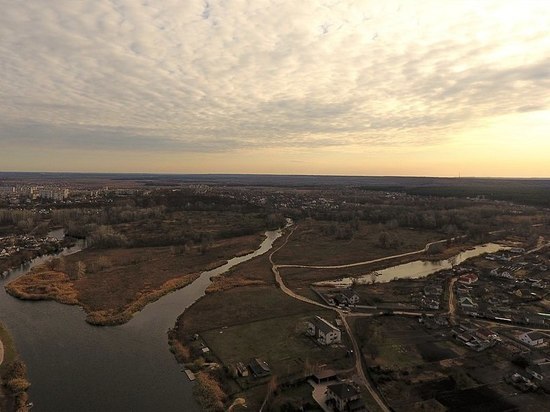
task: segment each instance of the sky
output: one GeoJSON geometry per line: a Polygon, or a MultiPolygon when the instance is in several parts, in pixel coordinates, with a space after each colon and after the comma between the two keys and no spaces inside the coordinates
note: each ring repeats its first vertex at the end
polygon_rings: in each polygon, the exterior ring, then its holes
{"type": "Polygon", "coordinates": [[[114,0],[62,0],[32,1],[0,0],[0,171],[65,171],[184,173],[244,173],[449,176],[550,177],[550,6],[547,0],[368,1],[114,0]]]}

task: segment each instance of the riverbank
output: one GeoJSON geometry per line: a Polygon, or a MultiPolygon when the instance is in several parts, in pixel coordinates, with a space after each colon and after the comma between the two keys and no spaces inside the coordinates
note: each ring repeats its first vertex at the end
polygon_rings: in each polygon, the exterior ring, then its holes
{"type": "MultiPolygon", "coordinates": [[[[241,264],[213,279],[205,295],[179,316],[176,324],[169,334],[171,350],[178,361],[204,377],[204,383],[199,382],[193,394],[204,410],[220,411],[236,398],[244,399],[249,410],[259,410],[265,398],[268,386],[273,376],[277,376],[277,382],[282,384],[303,375],[304,370],[323,364],[339,370],[351,369],[352,359],[347,356],[346,346],[321,347],[304,334],[306,322],[317,315],[333,320],[333,313],[288,297],[275,284],[268,253],[241,264]],[[236,365],[240,362],[245,366],[253,358],[259,357],[269,365],[272,374],[266,377],[240,376],[236,371],[236,365]]],[[[273,405],[288,401],[288,392],[272,399],[273,405]]],[[[314,403],[308,391],[304,403],[314,403]]],[[[274,251],[285,241],[281,237],[274,246],[274,251]]],[[[241,405],[235,410],[244,410],[241,405]]]]}
{"type": "Polygon", "coordinates": [[[0,256],[0,275],[7,276],[9,272],[30,262],[36,258],[47,255],[53,255],[58,253],[64,248],[74,246],[75,242],[74,238],[65,237],[63,229],[54,229],[49,232],[45,238],[35,238],[34,236],[14,235],[1,238],[0,245],[0,251],[4,251],[0,256]]]}
{"type": "Polygon", "coordinates": [[[133,315],[143,309],[146,305],[155,301],[167,294],[188,285],[198,278],[199,273],[190,274],[181,278],[169,280],[158,289],[143,294],[120,313],[106,310],[98,311],[92,311],[78,299],[78,293],[73,284],[65,273],[50,271],[43,267],[38,267],[35,271],[9,284],[5,288],[7,293],[14,297],[24,300],[52,300],[62,304],[73,305],[79,305],[87,314],[85,321],[90,324],[98,326],[112,326],[127,323],[133,315]]]}
{"type": "Polygon", "coordinates": [[[122,324],[128,322],[136,312],[165,295],[188,285],[198,278],[201,272],[223,266],[231,256],[242,256],[254,249],[264,236],[259,234],[223,240],[214,243],[207,251],[201,252],[195,250],[187,251],[170,247],[98,250],[85,250],[73,255],[51,261],[34,268],[27,274],[8,284],[5,288],[10,295],[25,300],[52,300],[64,304],[81,306],[86,313],[86,322],[101,326],[122,324]]]}
{"type": "Polygon", "coordinates": [[[1,382],[0,389],[0,411],[11,411],[24,412],[28,411],[28,396],[27,391],[30,386],[30,382],[28,381],[26,367],[17,354],[13,340],[6,328],[0,322],[0,378],[1,382]]]}

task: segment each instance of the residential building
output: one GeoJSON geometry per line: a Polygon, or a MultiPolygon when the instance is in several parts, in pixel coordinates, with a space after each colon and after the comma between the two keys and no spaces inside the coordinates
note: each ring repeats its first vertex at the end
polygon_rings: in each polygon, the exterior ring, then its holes
{"type": "Polygon", "coordinates": [[[550,359],[544,358],[533,361],[533,363],[526,368],[526,371],[534,378],[540,381],[546,380],[550,380],[550,359]]]}
{"type": "Polygon", "coordinates": [[[256,378],[268,376],[271,374],[270,368],[266,362],[259,358],[253,358],[249,363],[249,367],[252,372],[252,373],[256,378]]]}
{"type": "Polygon", "coordinates": [[[321,345],[328,345],[341,342],[341,331],[335,326],[331,323],[324,319],[316,315],[312,320],[308,322],[307,327],[307,334],[314,337],[321,345]]]}
{"type": "Polygon", "coordinates": [[[548,336],[542,333],[534,331],[530,331],[532,332],[527,332],[520,335],[519,338],[522,342],[526,343],[531,346],[542,346],[545,342],[546,339],[548,339],[548,336]]]}
{"type": "Polygon", "coordinates": [[[323,296],[327,303],[331,305],[355,305],[359,303],[360,297],[350,288],[345,289],[337,290],[328,293],[324,293],[323,296]]]}
{"type": "Polygon", "coordinates": [[[361,398],[359,390],[351,384],[341,382],[327,386],[327,404],[332,404],[335,411],[342,412],[346,411],[353,412],[366,412],[367,410],[361,398]]]}
{"type": "Polygon", "coordinates": [[[458,279],[458,282],[468,285],[472,284],[478,281],[478,277],[476,274],[472,273],[468,273],[468,274],[460,276],[458,279]]]}
{"type": "Polygon", "coordinates": [[[354,305],[358,303],[360,299],[358,295],[351,289],[343,289],[340,294],[343,301],[349,305],[354,305]]]}

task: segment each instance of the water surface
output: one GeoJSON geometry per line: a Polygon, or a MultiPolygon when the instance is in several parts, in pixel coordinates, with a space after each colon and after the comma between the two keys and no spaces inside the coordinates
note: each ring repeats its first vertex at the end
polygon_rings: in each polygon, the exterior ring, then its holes
{"type": "MultiPolygon", "coordinates": [[[[435,261],[419,260],[394,266],[381,270],[377,271],[378,275],[376,278],[376,283],[383,283],[402,278],[422,278],[442,270],[450,269],[454,266],[458,265],[471,258],[487,253],[494,253],[500,250],[508,249],[507,247],[494,243],[487,243],[489,244],[479,245],[460,253],[448,259],[435,261]]],[[[327,281],[319,282],[318,285],[351,286],[354,280],[359,283],[372,283],[372,274],[367,274],[359,277],[348,277],[333,281],[327,281]]]]}
{"type": "MultiPolygon", "coordinates": [[[[259,249],[250,254],[232,259],[222,266],[202,273],[200,277],[191,284],[148,305],[127,324],[113,327],[97,327],[85,323],[85,314],[81,308],[43,301],[38,302],[24,301],[9,296],[4,290],[0,291],[0,318],[14,336],[17,348],[27,365],[32,386],[29,393],[34,405],[33,412],[96,411],[174,411],[199,412],[198,407],[192,397],[192,386],[168,349],[166,330],[174,326],[177,317],[188,307],[204,294],[212,276],[221,274],[236,265],[268,251],[282,231],[269,231],[259,249]]],[[[5,279],[0,280],[0,284],[4,284],[26,273],[33,266],[41,263],[52,257],[41,257],[13,272],[5,279]]],[[[81,247],[77,246],[62,253],[66,254],[78,252],[81,247]]]]}

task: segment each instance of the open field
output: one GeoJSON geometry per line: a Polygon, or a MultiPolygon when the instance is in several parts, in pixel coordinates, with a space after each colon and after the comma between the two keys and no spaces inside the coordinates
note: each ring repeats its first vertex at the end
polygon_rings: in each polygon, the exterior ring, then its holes
{"type": "Polygon", "coordinates": [[[235,326],[210,330],[200,334],[208,346],[225,365],[233,365],[240,360],[246,364],[251,358],[259,357],[267,361],[274,375],[281,376],[303,372],[307,364],[312,366],[328,364],[335,369],[346,369],[352,367],[352,358],[346,356],[346,351],[344,344],[337,347],[322,347],[305,335],[306,322],[316,315],[332,320],[335,316],[330,310],[305,314],[286,316],[257,321],[235,326]]]}
{"type": "MultiPolygon", "coordinates": [[[[174,333],[179,342],[186,346],[192,360],[205,356],[211,361],[218,361],[231,370],[237,361],[246,364],[251,358],[258,357],[267,361],[278,381],[283,381],[290,376],[303,375],[306,370],[324,365],[336,369],[348,369],[352,367],[353,358],[346,356],[349,345],[345,337],[343,344],[333,347],[321,347],[305,334],[305,322],[318,314],[332,321],[335,315],[332,311],[326,311],[290,298],[274,286],[241,286],[210,293],[200,299],[179,317],[174,333]],[[191,338],[197,332],[200,336],[200,340],[211,350],[206,356],[201,351],[201,346],[191,338]]],[[[235,397],[241,397],[246,399],[248,407],[257,411],[265,396],[269,378],[257,379],[251,377],[234,379],[222,376],[217,378],[223,383],[225,391],[235,397]]],[[[283,391],[274,401],[274,405],[294,400],[294,395],[302,397],[306,403],[310,401],[311,388],[304,387],[296,393],[283,391]]],[[[261,258],[251,266],[257,265],[261,258]]]]}
{"type": "Polygon", "coordinates": [[[276,261],[286,264],[321,265],[336,265],[369,260],[422,249],[429,242],[444,239],[445,234],[434,231],[399,228],[388,230],[379,225],[370,225],[363,223],[359,223],[359,228],[351,239],[336,239],[331,235],[326,234],[326,228],[332,223],[308,220],[299,224],[285,248],[277,254],[276,261]],[[381,247],[380,237],[382,232],[388,233],[390,237],[397,240],[395,247],[381,247]]]}
{"type": "Polygon", "coordinates": [[[204,253],[194,250],[187,252],[170,247],[118,249],[88,249],[51,264],[47,264],[10,283],[6,288],[9,293],[23,299],[52,299],[64,303],[81,305],[88,314],[87,321],[94,324],[114,324],[127,322],[134,313],[150,302],[175,289],[185,286],[196,278],[201,272],[220,265],[233,256],[246,253],[256,248],[261,242],[260,234],[217,241],[204,253]]]}
{"type": "Polygon", "coordinates": [[[248,286],[236,288],[219,293],[210,293],[201,298],[178,319],[178,332],[181,339],[208,330],[244,324],[261,320],[299,314],[314,313],[318,309],[311,305],[297,301],[285,295],[273,286],[248,286]]]}
{"type": "MultiPolygon", "coordinates": [[[[213,282],[207,289],[207,293],[219,292],[231,289],[236,287],[249,286],[275,285],[274,278],[269,260],[269,254],[267,253],[249,260],[232,268],[224,274],[213,278],[213,282]]],[[[276,240],[273,246],[273,251],[284,241],[284,237],[276,240]]]]}

